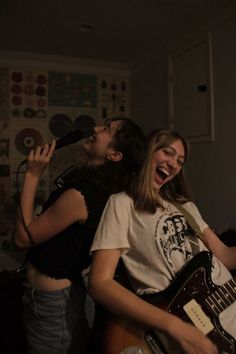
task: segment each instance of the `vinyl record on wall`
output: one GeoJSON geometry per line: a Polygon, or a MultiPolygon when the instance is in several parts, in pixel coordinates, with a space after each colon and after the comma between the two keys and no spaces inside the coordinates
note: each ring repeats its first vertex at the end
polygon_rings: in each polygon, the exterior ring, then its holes
{"type": "Polygon", "coordinates": [[[67,115],[63,113],[56,113],[51,119],[49,123],[49,128],[52,134],[56,136],[57,137],[61,137],[68,134],[69,133],[73,130],[73,123],[70,117],[67,115]]]}
{"type": "Polygon", "coordinates": [[[44,141],[42,136],[40,132],[37,130],[33,128],[26,128],[18,132],[15,138],[15,144],[16,148],[20,153],[24,155],[28,155],[31,149],[35,149],[38,145],[43,145],[44,141]]]}

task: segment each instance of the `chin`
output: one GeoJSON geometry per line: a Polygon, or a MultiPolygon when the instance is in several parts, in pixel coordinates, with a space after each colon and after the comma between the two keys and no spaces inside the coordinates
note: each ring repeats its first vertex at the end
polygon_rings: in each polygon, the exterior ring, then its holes
{"type": "Polygon", "coordinates": [[[155,191],[159,191],[161,188],[163,186],[157,183],[155,183],[154,182],[153,187],[155,191]]]}
{"type": "Polygon", "coordinates": [[[91,142],[89,140],[85,141],[82,145],[82,147],[85,149],[83,150],[89,151],[90,150],[91,142]]]}

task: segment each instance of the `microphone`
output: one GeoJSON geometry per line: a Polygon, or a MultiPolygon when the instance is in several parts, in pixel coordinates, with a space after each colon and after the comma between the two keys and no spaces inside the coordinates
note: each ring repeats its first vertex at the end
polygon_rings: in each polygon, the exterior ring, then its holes
{"type": "MultiPolygon", "coordinates": [[[[81,140],[81,139],[89,137],[92,133],[93,131],[92,129],[84,132],[83,132],[80,130],[74,130],[72,131],[68,134],[63,137],[62,137],[57,140],[56,141],[55,151],[64,147],[68,145],[73,144],[81,140]]],[[[26,163],[27,162],[27,158],[21,162],[20,165],[22,165],[26,163]]]]}
{"type": "Polygon", "coordinates": [[[60,149],[66,146],[77,142],[81,140],[84,136],[83,132],[79,130],[75,130],[73,131],[72,131],[68,134],[66,136],[59,138],[61,139],[56,140],[56,144],[55,149],[56,150],[60,149]]]}

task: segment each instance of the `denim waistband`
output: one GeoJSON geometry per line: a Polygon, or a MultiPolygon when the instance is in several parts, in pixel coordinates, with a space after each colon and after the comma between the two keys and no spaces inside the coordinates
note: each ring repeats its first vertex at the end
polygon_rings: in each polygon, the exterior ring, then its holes
{"type": "Polygon", "coordinates": [[[58,290],[46,291],[31,287],[28,283],[25,283],[25,292],[28,296],[29,295],[31,294],[35,296],[46,297],[54,297],[52,298],[64,296],[67,297],[72,296],[70,295],[81,293],[81,294],[85,292],[85,288],[83,284],[77,283],[73,283],[69,286],[65,288],[58,290]]]}

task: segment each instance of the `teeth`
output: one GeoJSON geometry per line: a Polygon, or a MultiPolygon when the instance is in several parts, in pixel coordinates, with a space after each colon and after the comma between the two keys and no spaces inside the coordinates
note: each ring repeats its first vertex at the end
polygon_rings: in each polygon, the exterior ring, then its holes
{"type": "Polygon", "coordinates": [[[158,175],[163,181],[170,176],[170,174],[168,170],[162,166],[158,166],[160,167],[156,167],[156,172],[158,175]]]}
{"type": "Polygon", "coordinates": [[[169,172],[165,167],[161,166],[156,168],[158,169],[163,173],[168,176],[171,174],[169,172]]]}

